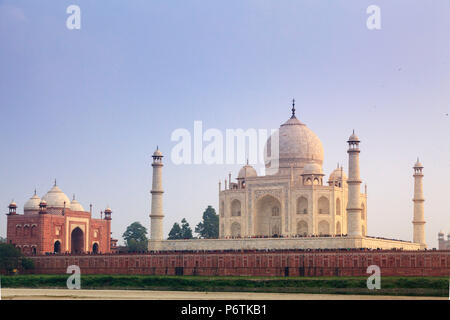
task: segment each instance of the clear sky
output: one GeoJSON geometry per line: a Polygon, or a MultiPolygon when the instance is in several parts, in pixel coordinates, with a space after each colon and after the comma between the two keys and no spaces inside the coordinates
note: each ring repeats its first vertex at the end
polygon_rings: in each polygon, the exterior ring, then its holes
{"type": "MultiPolygon", "coordinates": [[[[437,231],[450,232],[450,105],[450,2],[446,0],[421,1],[343,0],[339,1],[261,0],[78,1],[30,0],[0,0],[0,208],[6,213],[8,204],[13,198],[21,209],[36,187],[41,197],[50,189],[54,178],[69,198],[73,193],[86,209],[93,203],[95,216],[109,204],[113,210],[112,235],[120,239],[127,225],[137,220],[149,227],[151,176],[151,155],[157,144],[165,155],[164,180],[165,235],[174,222],[186,217],[193,227],[208,205],[218,206],[218,179],[225,179],[230,170],[236,176],[239,165],[173,165],[169,154],[176,143],[169,139],[176,128],[193,129],[194,120],[202,120],[204,128],[276,128],[290,117],[290,99],[296,97],[298,117],[321,138],[325,152],[324,170],[328,175],[340,161],[347,170],[346,140],[354,128],[361,139],[361,177],[368,186],[368,234],[412,241],[413,186],[412,167],[418,155],[424,166],[426,237],[429,247],[437,247],[437,231]],[[67,8],[71,3],[81,7],[81,30],[66,29],[67,8]],[[381,30],[368,30],[366,8],[374,4],[381,8],[381,30]]],[[[0,216],[0,235],[6,236],[6,215],[0,216]]]]}

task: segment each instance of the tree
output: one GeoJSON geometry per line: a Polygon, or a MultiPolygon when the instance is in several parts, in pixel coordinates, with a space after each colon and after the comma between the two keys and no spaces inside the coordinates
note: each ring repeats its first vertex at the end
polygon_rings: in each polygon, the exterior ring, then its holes
{"type": "Polygon", "coordinates": [[[135,252],[143,251],[147,251],[148,249],[147,229],[138,222],[135,222],[128,226],[122,237],[125,241],[128,251],[135,252]]]}
{"type": "Polygon", "coordinates": [[[195,232],[200,235],[200,238],[209,239],[217,239],[219,236],[219,217],[216,213],[214,208],[212,206],[208,206],[204,212],[202,220],[195,228],[195,232]]]}
{"type": "Polygon", "coordinates": [[[0,236],[0,243],[6,243],[7,241],[7,239],[0,236]]]}
{"type": "Polygon", "coordinates": [[[183,219],[181,222],[181,231],[182,239],[192,239],[193,237],[192,229],[190,227],[189,223],[183,217],[183,219]]]}
{"type": "Polygon", "coordinates": [[[24,257],[22,253],[16,248],[10,244],[0,243],[0,271],[8,273],[12,273],[12,271],[21,267],[24,269],[30,269],[34,268],[34,264],[32,260],[24,257]]]}
{"type": "Polygon", "coordinates": [[[169,231],[169,235],[168,239],[171,240],[175,240],[182,239],[182,231],[180,226],[178,223],[174,223],[174,224],[170,232],[169,231]]]}

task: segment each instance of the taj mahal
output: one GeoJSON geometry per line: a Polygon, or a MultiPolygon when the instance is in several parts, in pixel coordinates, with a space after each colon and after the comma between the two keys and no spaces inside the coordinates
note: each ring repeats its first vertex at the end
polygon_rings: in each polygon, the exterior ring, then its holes
{"type": "MultiPolygon", "coordinates": [[[[158,148],[153,155],[153,177],[149,250],[153,251],[188,250],[200,250],[329,249],[352,248],[417,250],[426,249],[423,186],[423,166],[418,159],[413,168],[414,189],[412,221],[413,241],[401,241],[368,236],[367,214],[367,188],[361,191],[362,183],[359,164],[360,140],[354,131],[348,139],[348,169],[346,174],[343,166],[339,166],[326,177],[323,171],[324,150],[320,138],[296,117],[294,101],[290,118],[280,126],[277,137],[278,146],[277,169],[273,171],[270,161],[266,163],[266,174],[259,176],[254,168],[248,163],[239,170],[236,181],[232,181],[231,173],[224,183],[219,182],[219,239],[169,240],[163,239],[163,154],[158,148]]],[[[266,142],[267,155],[270,155],[272,142],[273,134],[266,142]]]]}

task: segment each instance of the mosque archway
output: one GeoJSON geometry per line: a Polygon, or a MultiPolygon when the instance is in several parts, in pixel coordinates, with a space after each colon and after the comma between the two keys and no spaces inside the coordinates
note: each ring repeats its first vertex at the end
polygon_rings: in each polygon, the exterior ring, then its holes
{"type": "Polygon", "coordinates": [[[341,235],[342,233],[341,226],[340,222],[337,222],[336,227],[336,235],[341,235]]]}
{"type": "Polygon", "coordinates": [[[329,214],[329,199],[323,196],[319,198],[318,203],[318,208],[319,214],[329,214]]]}
{"type": "Polygon", "coordinates": [[[275,236],[281,234],[281,204],[279,200],[274,197],[270,195],[267,195],[258,200],[256,208],[255,225],[255,231],[256,235],[261,236],[275,236]]]}
{"type": "Polygon", "coordinates": [[[307,236],[308,234],[308,226],[307,222],[303,221],[299,221],[297,224],[297,233],[298,235],[307,236]]]}
{"type": "Polygon", "coordinates": [[[330,230],[328,221],[323,220],[319,222],[318,227],[318,231],[319,235],[328,235],[330,234],[329,230],[330,230]]]}
{"type": "Polygon", "coordinates": [[[95,254],[97,254],[99,251],[99,247],[98,243],[94,243],[92,248],[92,252],[95,254]]]}
{"type": "Polygon", "coordinates": [[[56,241],[54,244],[54,253],[60,253],[61,251],[61,245],[60,241],[56,241]]]}
{"type": "Polygon", "coordinates": [[[302,196],[297,199],[297,214],[307,214],[308,212],[308,201],[306,197],[302,196]]]}
{"type": "Polygon", "coordinates": [[[84,234],[82,230],[78,227],[74,229],[71,234],[71,253],[81,253],[85,250],[83,250],[84,246],[84,234]]]}
{"type": "Polygon", "coordinates": [[[235,199],[234,199],[231,204],[231,216],[241,216],[241,202],[239,200],[235,199]]]}
{"type": "Polygon", "coordinates": [[[239,223],[238,222],[234,222],[233,224],[232,222],[231,229],[231,236],[234,237],[240,237],[241,235],[241,227],[239,223]]]}

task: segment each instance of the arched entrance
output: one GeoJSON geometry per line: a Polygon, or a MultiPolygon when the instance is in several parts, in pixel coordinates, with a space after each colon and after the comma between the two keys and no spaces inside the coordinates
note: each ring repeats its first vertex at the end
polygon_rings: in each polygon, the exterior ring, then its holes
{"type": "Polygon", "coordinates": [[[81,253],[85,250],[83,250],[84,246],[84,234],[82,230],[78,227],[74,229],[71,234],[71,253],[81,253]]]}
{"type": "Polygon", "coordinates": [[[94,243],[93,245],[92,252],[95,254],[97,254],[99,249],[99,247],[97,243],[94,243]]]}
{"type": "Polygon", "coordinates": [[[256,210],[255,223],[255,231],[256,235],[261,236],[278,236],[282,234],[281,225],[281,204],[279,200],[272,196],[266,195],[257,202],[256,210]]]}
{"type": "Polygon", "coordinates": [[[241,235],[241,227],[239,223],[238,222],[234,222],[231,226],[231,236],[234,237],[240,237],[241,235]]]}
{"type": "Polygon", "coordinates": [[[54,253],[60,253],[61,251],[61,245],[60,241],[56,241],[54,244],[54,253]]]}

